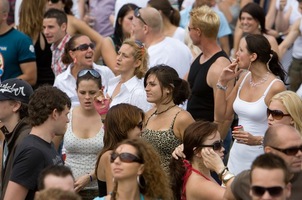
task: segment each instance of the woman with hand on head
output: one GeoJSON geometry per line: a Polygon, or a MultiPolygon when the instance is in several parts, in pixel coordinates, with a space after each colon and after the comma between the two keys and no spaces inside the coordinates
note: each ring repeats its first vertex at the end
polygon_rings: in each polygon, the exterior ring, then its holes
{"type": "Polygon", "coordinates": [[[280,92],[285,90],[284,79],[285,73],[279,62],[277,54],[271,48],[270,44],[266,38],[262,35],[257,34],[253,35],[249,34],[240,40],[240,48],[236,54],[237,58],[233,63],[224,68],[217,84],[218,91],[216,95],[217,103],[220,107],[217,118],[218,122],[227,120],[232,121],[234,112],[238,115],[239,120],[238,124],[242,125],[244,130],[234,130],[233,133],[235,140],[231,149],[228,164],[229,168],[235,175],[246,169],[249,169],[253,160],[259,155],[263,153],[262,140],[264,133],[268,127],[266,109],[272,96],[280,92]],[[240,78],[236,83],[229,96],[226,96],[225,92],[229,82],[238,77],[241,72],[240,78]],[[236,71],[237,64],[240,70],[236,71]]]}
{"type": "Polygon", "coordinates": [[[119,50],[116,59],[116,65],[115,70],[120,75],[109,80],[108,90],[106,96],[111,99],[110,107],[120,103],[128,103],[136,106],[147,112],[152,106],[147,102],[146,97],[146,93],[144,89],[143,78],[148,68],[148,55],[147,50],[143,44],[139,41],[135,41],[130,39],[126,39],[119,50]]]}
{"type": "Polygon", "coordinates": [[[182,142],[184,131],[194,120],[189,113],[178,106],[188,98],[190,89],[187,82],[179,77],[176,70],[166,65],[158,65],[149,69],[145,76],[144,83],[148,102],[155,104],[155,107],[150,110],[146,113],[145,128],[141,136],[150,143],[156,149],[160,156],[162,165],[165,171],[169,174],[169,163],[171,158],[171,154],[175,147],[179,145],[182,142]]]}
{"type": "Polygon", "coordinates": [[[118,12],[118,13],[115,24],[114,33],[109,37],[104,38],[103,43],[101,48],[103,60],[104,60],[106,65],[109,66],[116,75],[119,75],[119,71],[115,71],[116,62],[116,59],[115,59],[120,48],[121,47],[124,40],[131,37],[132,27],[132,20],[134,16],[134,10],[139,7],[136,4],[128,3],[122,6],[118,12]]]}
{"type": "Polygon", "coordinates": [[[70,167],[75,178],[75,191],[79,193],[82,196],[83,200],[90,200],[95,197],[98,193],[97,183],[95,173],[94,174],[95,165],[99,151],[103,146],[103,142],[104,132],[101,117],[95,109],[93,104],[95,95],[96,97],[102,88],[102,80],[100,74],[96,71],[92,69],[85,69],[78,72],[76,83],[76,91],[79,99],[80,105],[73,108],[70,111],[69,117],[70,121],[63,139],[64,139],[64,145],[66,156],[65,165],[70,167]]]}
{"type": "Polygon", "coordinates": [[[294,126],[300,133],[302,137],[302,99],[294,92],[288,90],[278,93],[271,98],[268,108],[267,107],[268,125],[270,126],[277,123],[280,124],[284,124],[294,126]]]}
{"type": "Polygon", "coordinates": [[[225,186],[230,186],[234,175],[230,173],[223,163],[224,150],[223,143],[221,139],[217,124],[212,122],[198,121],[187,127],[184,134],[183,143],[184,147],[183,152],[187,158],[183,159],[172,159],[170,165],[170,169],[172,189],[174,192],[174,199],[180,200],[200,199],[222,199],[226,188],[220,186],[211,175],[211,171],[215,171],[219,176],[225,186]],[[206,189],[200,189],[202,188],[208,188],[206,189]]]}
{"type": "Polygon", "coordinates": [[[165,200],[172,199],[172,193],[169,186],[169,182],[160,164],[159,156],[151,145],[141,139],[128,139],[118,144],[110,154],[110,164],[112,173],[114,180],[114,187],[111,193],[104,197],[100,198],[95,198],[95,200],[112,200],[121,199],[142,200],[161,199],[165,200]]]}
{"type": "Polygon", "coordinates": [[[113,189],[113,176],[110,167],[110,156],[113,150],[118,143],[126,139],[140,138],[143,126],[144,114],[142,110],[135,106],[128,104],[122,103],[111,107],[108,112],[104,124],[105,129],[104,142],[104,147],[100,153],[96,163],[95,172],[98,182],[99,196],[104,196],[110,193],[113,189]]]}

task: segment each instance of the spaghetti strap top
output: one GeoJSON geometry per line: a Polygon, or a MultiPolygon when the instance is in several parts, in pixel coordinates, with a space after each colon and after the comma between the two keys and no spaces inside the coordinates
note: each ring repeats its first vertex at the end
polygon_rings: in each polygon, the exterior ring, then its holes
{"type": "Polygon", "coordinates": [[[211,181],[209,178],[204,175],[199,171],[194,168],[193,168],[191,163],[189,163],[189,161],[184,159],[183,162],[184,166],[186,169],[186,170],[185,174],[183,178],[182,195],[181,200],[186,200],[186,184],[188,180],[188,179],[192,173],[193,172],[194,172],[201,176],[205,178],[206,180],[211,181]]]}
{"type": "MultiPolygon", "coordinates": [[[[148,142],[156,149],[160,156],[161,162],[162,167],[164,168],[165,172],[169,173],[169,165],[172,153],[177,146],[181,144],[181,140],[176,137],[173,130],[175,121],[177,116],[182,110],[179,110],[175,115],[170,125],[169,129],[165,130],[157,130],[145,129],[142,133],[142,138],[146,140],[148,142]]],[[[153,113],[147,120],[146,125],[148,124],[149,120],[155,113],[153,113]]]]}

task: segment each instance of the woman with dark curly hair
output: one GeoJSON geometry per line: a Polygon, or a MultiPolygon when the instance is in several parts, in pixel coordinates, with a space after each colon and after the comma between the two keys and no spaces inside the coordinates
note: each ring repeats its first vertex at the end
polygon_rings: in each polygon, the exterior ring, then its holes
{"type": "Polygon", "coordinates": [[[138,199],[142,200],[146,199],[160,199],[167,200],[172,199],[172,194],[167,177],[163,169],[160,165],[160,159],[157,153],[151,145],[141,139],[130,139],[122,142],[113,150],[110,156],[111,169],[114,179],[114,187],[112,192],[105,197],[99,198],[95,198],[95,200],[108,200],[123,199],[138,199]]]}
{"type": "Polygon", "coordinates": [[[95,172],[98,182],[99,196],[104,196],[113,190],[113,176],[111,172],[109,159],[112,151],[118,143],[126,139],[132,139],[140,137],[143,126],[144,114],[142,110],[135,106],[129,104],[121,103],[110,108],[106,116],[104,124],[105,129],[104,140],[104,147],[100,153],[96,163],[95,172]]]}
{"type": "Polygon", "coordinates": [[[147,72],[144,80],[145,90],[147,94],[147,101],[156,105],[146,113],[145,128],[142,134],[142,137],[152,144],[159,154],[161,159],[161,163],[167,173],[169,173],[168,166],[171,158],[171,154],[175,148],[182,142],[184,131],[194,120],[190,113],[177,106],[183,103],[189,97],[189,87],[187,82],[179,77],[176,70],[166,65],[157,65],[157,66],[150,68],[147,72]]]}

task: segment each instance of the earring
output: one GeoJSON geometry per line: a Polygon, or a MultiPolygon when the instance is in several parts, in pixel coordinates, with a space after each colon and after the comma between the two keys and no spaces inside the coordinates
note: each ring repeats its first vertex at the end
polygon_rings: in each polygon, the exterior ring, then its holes
{"type": "Polygon", "coordinates": [[[258,28],[261,32],[261,25],[259,23],[258,28]]]}
{"type": "Polygon", "coordinates": [[[74,57],[73,63],[76,64],[77,63],[77,59],[75,58],[74,57]]]}
{"type": "Polygon", "coordinates": [[[270,68],[269,67],[269,63],[271,60],[273,56],[274,55],[270,54],[270,58],[266,64],[268,71],[271,72],[270,68]]]}
{"type": "Polygon", "coordinates": [[[137,177],[137,181],[138,185],[141,189],[144,189],[146,185],[146,183],[144,177],[142,175],[138,175],[137,177]]]}
{"type": "Polygon", "coordinates": [[[248,72],[251,66],[251,62],[252,64],[251,60],[249,64],[248,70],[248,72]]]}

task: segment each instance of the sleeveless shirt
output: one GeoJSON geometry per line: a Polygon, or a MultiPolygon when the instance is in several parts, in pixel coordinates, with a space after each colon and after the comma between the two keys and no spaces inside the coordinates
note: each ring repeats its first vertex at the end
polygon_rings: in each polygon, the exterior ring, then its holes
{"type": "MultiPolygon", "coordinates": [[[[104,131],[103,126],[99,131],[94,137],[85,139],[77,137],[74,133],[72,129],[72,124],[73,122],[72,117],[73,109],[71,109],[69,116],[70,121],[67,126],[67,130],[64,136],[64,146],[66,150],[66,157],[65,164],[70,167],[72,171],[75,178],[76,179],[81,176],[87,174],[91,172],[95,169],[95,166],[97,159],[98,154],[103,147],[103,143],[104,131]]],[[[87,185],[84,189],[97,189],[97,181],[95,180],[87,185]]]]}
{"type": "MultiPolygon", "coordinates": [[[[253,102],[248,102],[241,99],[239,95],[246,78],[250,76],[250,71],[244,78],[239,87],[236,98],[233,104],[233,108],[239,119],[238,124],[243,126],[244,130],[255,136],[263,136],[268,127],[267,118],[267,106],[265,102],[265,98],[267,94],[274,82],[282,80],[275,79],[270,83],[263,94],[257,101],[253,102]]],[[[261,145],[250,146],[245,144],[237,143],[237,140],[235,140],[231,149],[228,162],[228,167],[230,171],[236,175],[242,171],[250,168],[252,162],[258,155],[263,154],[263,146],[261,145]]]]}
{"type": "Polygon", "coordinates": [[[207,75],[210,68],[215,61],[220,57],[224,57],[228,59],[227,55],[224,51],[220,51],[215,54],[209,59],[204,63],[200,64],[199,61],[202,53],[195,59],[191,66],[188,77],[188,81],[190,85],[191,95],[188,100],[187,106],[187,110],[192,116],[196,120],[214,121],[214,96],[213,89],[207,83],[207,75]]]}
{"type": "MultiPolygon", "coordinates": [[[[181,144],[181,140],[178,139],[175,135],[173,129],[175,120],[177,116],[182,110],[178,112],[177,112],[173,119],[169,129],[167,130],[155,130],[145,129],[142,134],[142,138],[143,138],[148,142],[156,149],[159,154],[161,160],[161,164],[166,173],[169,174],[169,165],[172,154],[175,148],[181,144]]],[[[156,113],[154,112],[147,120],[146,125],[146,127],[148,123],[150,118],[156,113]]]]}

